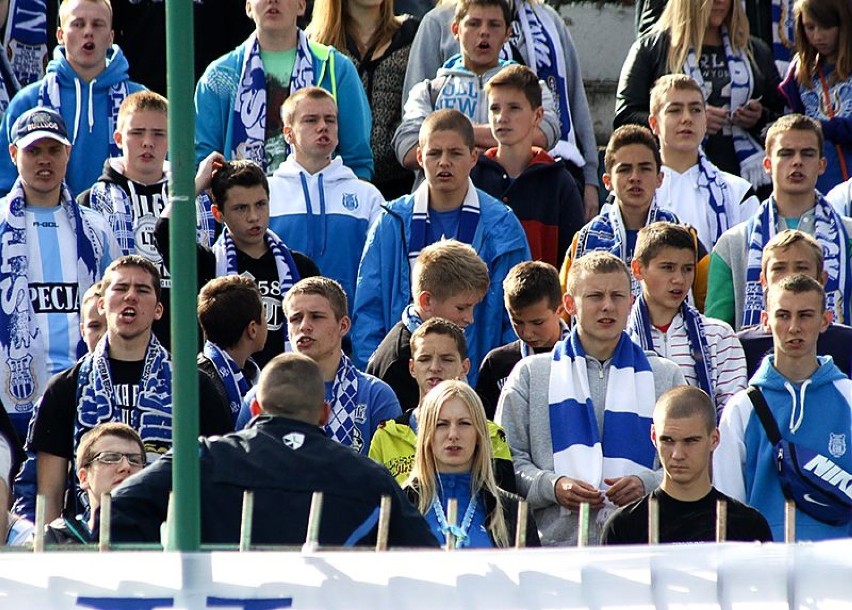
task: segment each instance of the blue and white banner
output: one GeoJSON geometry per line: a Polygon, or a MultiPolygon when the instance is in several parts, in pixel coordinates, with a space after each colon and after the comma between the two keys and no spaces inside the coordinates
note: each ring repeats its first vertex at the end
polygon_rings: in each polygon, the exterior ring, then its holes
{"type": "Polygon", "coordinates": [[[3,43],[12,69],[22,87],[43,78],[47,60],[47,11],[46,0],[10,0],[5,35],[3,43]]]}

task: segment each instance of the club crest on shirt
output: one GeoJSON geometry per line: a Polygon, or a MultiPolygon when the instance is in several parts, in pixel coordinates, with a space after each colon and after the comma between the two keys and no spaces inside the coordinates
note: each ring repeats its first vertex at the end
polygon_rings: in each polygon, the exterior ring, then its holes
{"type": "Polygon", "coordinates": [[[829,437],[828,450],[832,457],[839,458],[846,453],[846,434],[839,434],[829,433],[829,437]]]}
{"type": "Polygon", "coordinates": [[[353,211],[358,208],[358,201],[356,193],[343,193],[342,204],[345,209],[349,211],[353,211]]]}
{"type": "Polygon", "coordinates": [[[295,450],[299,449],[303,445],[305,438],[304,434],[295,432],[291,432],[281,438],[283,442],[288,448],[295,450]]]}
{"type": "Polygon", "coordinates": [[[28,354],[21,358],[7,360],[7,364],[10,372],[7,385],[7,391],[19,404],[15,405],[16,411],[26,412],[30,410],[32,405],[29,400],[32,396],[35,390],[35,385],[34,374],[32,368],[32,356],[28,354]]]}

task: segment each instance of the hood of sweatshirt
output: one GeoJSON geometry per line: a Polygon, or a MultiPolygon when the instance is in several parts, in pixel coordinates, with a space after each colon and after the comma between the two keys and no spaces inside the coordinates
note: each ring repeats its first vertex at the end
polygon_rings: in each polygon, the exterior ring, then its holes
{"type": "Polygon", "coordinates": [[[274,171],[273,176],[287,180],[301,180],[301,176],[305,177],[309,185],[319,181],[320,176],[322,176],[322,183],[327,185],[346,180],[357,179],[357,177],[352,170],[343,164],[342,157],[338,156],[332,159],[331,163],[327,166],[314,174],[311,174],[295,160],[295,156],[292,154],[274,171]]]}
{"type": "MultiPolygon", "coordinates": [[[[789,422],[778,421],[778,426],[782,429],[786,425],[791,433],[796,433],[804,419],[805,409],[810,407],[819,408],[817,393],[822,389],[840,379],[845,379],[844,375],[834,364],[830,356],[818,356],[819,367],[810,378],[799,384],[795,384],[782,375],[774,366],[774,356],[769,356],[763,360],[760,366],[751,379],[751,384],[757,386],[766,394],[773,392],[787,393],[792,401],[792,408],[789,422]]],[[[772,400],[767,397],[766,401],[772,404],[772,400]]]]}
{"type": "Polygon", "coordinates": [[[471,78],[481,78],[485,83],[504,67],[515,63],[515,62],[502,59],[498,59],[498,64],[480,75],[476,74],[464,66],[463,58],[461,54],[456,54],[449,58],[437,72],[436,77],[451,76],[463,76],[471,78]]]}
{"type": "MultiPolygon", "coordinates": [[[[80,81],[82,86],[91,86],[98,91],[106,89],[128,78],[129,63],[121,50],[117,45],[112,45],[107,52],[105,69],[94,79],[89,83],[84,83],[80,81]]],[[[64,46],[60,45],[54,49],[53,57],[46,67],[46,73],[56,73],[61,86],[74,86],[74,81],[80,79],[67,59],[64,46]]]]}

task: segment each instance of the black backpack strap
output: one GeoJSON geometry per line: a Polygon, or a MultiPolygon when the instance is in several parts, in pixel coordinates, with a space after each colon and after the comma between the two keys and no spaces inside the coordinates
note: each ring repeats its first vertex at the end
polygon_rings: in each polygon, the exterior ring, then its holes
{"type": "Polygon", "coordinates": [[[770,442],[774,445],[778,443],[781,439],[781,435],[778,426],[760,389],[755,386],[751,385],[747,388],[746,392],[765,431],[770,442]]]}

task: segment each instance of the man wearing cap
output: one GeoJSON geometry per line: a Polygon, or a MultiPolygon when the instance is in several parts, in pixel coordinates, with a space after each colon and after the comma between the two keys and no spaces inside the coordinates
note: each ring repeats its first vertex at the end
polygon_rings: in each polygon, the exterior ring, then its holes
{"type": "Polygon", "coordinates": [[[0,357],[0,397],[22,439],[34,405],[40,397],[50,376],[71,366],[78,357],[79,298],[92,284],[100,279],[108,264],[121,253],[105,218],[90,209],[78,206],[64,181],[71,148],[64,122],[60,114],[47,108],[35,108],[23,113],[12,127],[9,155],[19,175],[8,195],[0,201],[0,357]]]}
{"type": "MultiPolygon", "coordinates": [[[[59,6],[59,25],[56,34],[59,45],[47,66],[44,78],[25,87],[11,100],[0,124],[0,150],[12,142],[11,128],[22,113],[37,106],[51,107],[63,116],[71,134],[70,140],[74,147],[69,164],[67,180],[71,193],[75,196],[92,186],[99,177],[105,160],[111,156],[120,156],[120,150],[114,140],[119,108],[125,96],[145,88],[140,84],[130,81],[128,74],[129,65],[121,50],[113,43],[111,0],[62,0],[59,6]]],[[[14,165],[0,157],[0,196],[8,193],[17,176],[14,165]]]]}

